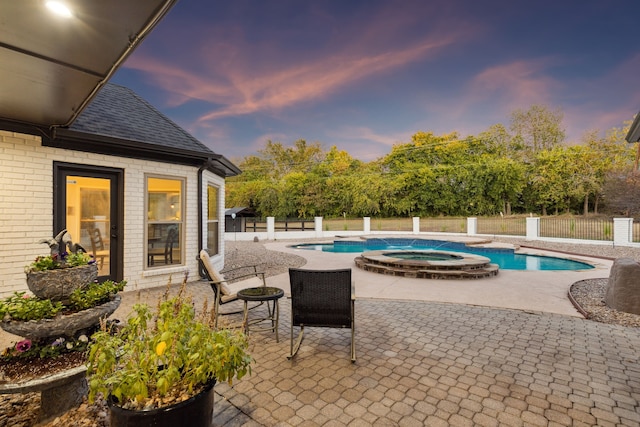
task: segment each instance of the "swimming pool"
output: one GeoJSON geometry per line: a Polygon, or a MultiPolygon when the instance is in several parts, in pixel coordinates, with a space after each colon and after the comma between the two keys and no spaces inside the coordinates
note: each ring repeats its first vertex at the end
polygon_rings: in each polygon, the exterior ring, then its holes
{"type": "Polygon", "coordinates": [[[532,270],[536,271],[547,270],[585,270],[594,268],[594,265],[564,258],[545,256],[521,254],[515,253],[513,249],[503,248],[491,248],[467,246],[463,243],[437,240],[398,238],[372,238],[360,241],[352,240],[336,241],[326,244],[299,244],[291,247],[300,249],[339,253],[359,253],[368,251],[383,250],[443,250],[481,255],[489,258],[491,262],[498,265],[500,269],[509,270],[532,270]]]}

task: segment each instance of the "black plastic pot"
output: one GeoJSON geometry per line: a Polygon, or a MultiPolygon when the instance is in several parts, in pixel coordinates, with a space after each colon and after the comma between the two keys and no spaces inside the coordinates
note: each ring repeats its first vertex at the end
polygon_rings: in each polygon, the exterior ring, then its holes
{"type": "Polygon", "coordinates": [[[132,410],[124,409],[118,406],[112,396],[108,400],[108,404],[110,411],[110,425],[113,427],[172,427],[184,425],[188,425],[191,427],[210,427],[212,422],[214,399],[214,393],[213,388],[216,381],[214,380],[207,384],[203,391],[189,399],[171,406],[150,410],[132,410]]]}

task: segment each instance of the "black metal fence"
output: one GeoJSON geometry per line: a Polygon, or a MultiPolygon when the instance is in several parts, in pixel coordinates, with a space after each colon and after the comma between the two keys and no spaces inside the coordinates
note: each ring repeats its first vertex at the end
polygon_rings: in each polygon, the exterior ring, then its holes
{"type": "Polygon", "coordinates": [[[488,217],[479,217],[477,220],[477,233],[480,234],[499,235],[522,236],[526,236],[526,217],[502,217],[498,218],[488,217]]]}
{"type": "MultiPolygon", "coordinates": [[[[312,219],[299,219],[275,219],[274,223],[275,231],[311,231],[315,229],[315,221],[312,219]]],[[[267,232],[267,221],[263,218],[247,218],[246,221],[245,231],[250,232],[267,232]]]]}
{"type": "Polygon", "coordinates": [[[568,218],[540,218],[540,237],[564,238],[588,240],[613,240],[613,219],[568,218]]]}
{"type": "Polygon", "coordinates": [[[464,233],[467,233],[467,218],[463,217],[427,217],[425,218],[421,218],[420,223],[420,232],[464,233]]]}
{"type": "MultiPolygon", "coordinates": [[[[542,217],[540,221],[539,237],[548,238],[562,238],[588,240],[613,241],[613,218],[588,218],[574,217],[570,218],[542,217]]],[[[478,217],[476,234],[487,235],[499,235],[526,236],[526,217],[478,217]]],[[[420,219],[420,232],[449,233],[467,233],[467,217],[425,217],[420,219]]],[[[371,231],[412,231],[412,218],[371,218],[371,231]]],[[[294,219],[275,219],[275,231],[312,231],[316,228],[314,219],[294,219]]],[[[362,230],[362,218],[354,219],[347,219],[324,219],[323,226],[325,231],[352,230],[362,230]]],[[[247,217],[245,231],[250,232],[267,232],[266,218],[255,218],[247,217]]],[[[632,232],[632,242],[640,242],[640,219],[634,220],[632,232]]]]}

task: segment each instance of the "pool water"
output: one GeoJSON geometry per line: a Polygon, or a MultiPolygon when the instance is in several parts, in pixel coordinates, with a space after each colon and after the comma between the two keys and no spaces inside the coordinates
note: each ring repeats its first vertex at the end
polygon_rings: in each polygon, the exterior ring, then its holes
{"type": "Polygon", "coordinates": [[[339,253],[358,253],[377,250],[442,250],[475,254],[487,257],[502,270],[532,270],[536,271],[547,270],[583,270],[595,268],[590,264],[563,258],[533,255],[516,254],[513,249],[501,248],[484,248],[467,246],[463,243],[437,240],[397,238],[389,238],[383,239],[376,238],[360,241],[336,241],[332,244],[299,244],[292,247],[300,249],[339,253]]]}

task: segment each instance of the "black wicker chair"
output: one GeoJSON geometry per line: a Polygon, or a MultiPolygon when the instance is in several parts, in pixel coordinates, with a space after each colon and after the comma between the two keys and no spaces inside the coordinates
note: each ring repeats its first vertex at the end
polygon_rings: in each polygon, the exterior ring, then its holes
{"type": "Polygon", "coordinates": [[[289,272],[291,289],[291,311],[292,315],[291,328],[291,346],[289,359],[293,358],[301,345],[305,326],[314,327],[351,328],[351,361],[355,363],[355,300],[350,269],[330,270],[309,270],[290,268],[289,272]],[[294,326],[300,326],[300,331],[294,344],[294,326]]]}

